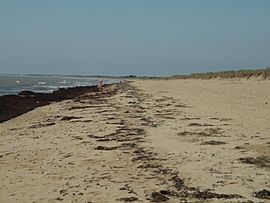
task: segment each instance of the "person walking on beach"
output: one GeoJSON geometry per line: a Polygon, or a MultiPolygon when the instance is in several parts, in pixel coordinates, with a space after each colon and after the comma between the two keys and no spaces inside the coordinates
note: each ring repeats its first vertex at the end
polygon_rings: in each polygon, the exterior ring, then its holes
{"type": "Polygon", "coordinates": [[[103,81],[101,80],[99,80],[98,88],[101,93],[103,90],[103,81]]]}

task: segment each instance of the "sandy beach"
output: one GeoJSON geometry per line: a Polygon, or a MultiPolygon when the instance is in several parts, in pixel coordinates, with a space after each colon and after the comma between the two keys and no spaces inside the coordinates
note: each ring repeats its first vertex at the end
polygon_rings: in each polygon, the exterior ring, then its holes
{"type": "Polygon", "coordinates": [[[184,79],[182,80],[137,80],[107,87],[103,93],[91,92],[74,98],[40,107],[0,124],[0,202],[86,202],[91,203],[110,202],[270,202],[270,80],[200,80],[184,79]]]}

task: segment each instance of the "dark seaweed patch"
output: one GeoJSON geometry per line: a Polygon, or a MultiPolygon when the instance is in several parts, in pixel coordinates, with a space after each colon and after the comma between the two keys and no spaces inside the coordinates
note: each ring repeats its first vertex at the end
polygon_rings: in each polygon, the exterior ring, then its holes
{"type": "Polygon", "coordinates": [[[118,201],[129,202],[133,202],[138,200],[138,198],[136,197],[126,197],[118,199],[117,198],[118,201]]]}
{"type": "Polygon", "coordinates": [[[202,191],[196,190],[198,191],[195,191],[192,195],[193,198],[200,199],[204,200],[209,199],[215,198],[220,199],[229,199],[236,198],[240,198],[243,196],[236,194],[219,194],[208,191],[209,190],[202,191]]]}
{"type": "Polygon", "coordinates": [[[210,140],[212,141],[206,141],[201,143],[201,145],[221,145],[226,144],[226,142],[220,141],[210,140]]]}
{"type": "Polygon", "coordinates": [[[50,123],[41,123],[30,126],[30,128],[38,128],[51,126],[57,124],[54,122],[50,123]]]}
{"type": "Polygon", "coordinates": [[[118,148],[119,147],[107,147],[103,146],[99,146],[94,149],[96,150],[103,150],[107,151],[110,150],[114,150],[118,148]]]}
{"type": "Polygon", "coordinates": [[[169,200],[169,197],[168,197],[160,192],[153,192],[151,193],[151,197],[150,201],[153,202],[164,202],[169,200]]]}
{"type": "Polygon", "coordinates": [[[255,197],[261,199],[270,199],[270,191],[269,191],[265,189],[262,190],[257,192],[255,192],[255,197]]]}
{"type": "Polygon", "coordinates": [[[258,157],[249,157],[239,158],[239,160],[243,163],[248,164],[252,164],[259,167],[264,168],[270,168],[270,158],[265,156],[262,156],[258,157]]]}
{"type": "Polygon", "coordinates": [[[79,119],[83,117],[71,116],[65,116],[61,118],[61,121],[69,121],[75,119],[79,119]]]}

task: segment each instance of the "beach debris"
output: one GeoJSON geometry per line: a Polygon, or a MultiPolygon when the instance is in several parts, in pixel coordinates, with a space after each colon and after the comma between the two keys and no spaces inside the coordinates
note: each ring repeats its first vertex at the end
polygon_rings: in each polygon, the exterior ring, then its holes
{"type": "Polygon", "coordinates": [[[237,146],[233,148],[236,149],[241,149],[241,150],[246,148],[243,146],[237,146]]]}
{"type": "Polygon", "coordinates": [[[54,199],[58,201],[62,201],[65,200],[61,197],[58,197],[54,199]]]}
{"type": "Polygon", "coordinates": [[[80,121],[82,122],[86,122],[86,123],[94,121],[91,119],[87,119],[85,120],[80,121]]]}
{"type": "Polygon", "coordinates": [[[198,123],[191,123],[187,126],[202,126],[202,124],[198,123]]]}
{"type": "Polygon", "coordinates": [[[156,164],[146,163],[148,164],[143,164],[138,166],[137,168],[141,168],[145,169],[152,168],[160,168],[161,166],[156,164]]]}
{"type": "Polygon", "coordinates": [[[134,192],[134,191],[130,185],[126,184],[122,187],[118,189],[121,190],[129,191],[127,192],[129,193],[132,194],[130,193],[136,194],[138,193],[134,192]]]}
{"type": "Polygon", "coordinates": [[[59,120],[64,121],[69,121],[75,119],[79,119],[83,117],[71,116],[65,116],[63,117],[59,120]]]}
{"type": "Polygon", "coordinates": [[[221,128],[207,128],[203,131],[199,132],[192,132],[192,135],[196,135],[206,137],[218,137],[222,136],[223,132],[221,128]]]}
{"type": "Polygon", "coordinates": [[[121,146],[122,148],[126,148],[131,149],[129,148],[134,148],[138,145],[135,143],[122,143],[121,146]]]}
{"type": "Polygon", "coordinates": [[[184,104],[176,104],[175,107],[186,108],[192,108],[184,104]]]}
{"type": "Polygon", "coordinates": [[[136,197],[123,197],[125,198],[120,198],[116,200],[118,201],[129,202],[133,202],[138,200],[138,198],[136,197]]]}
{"type": "Polygon", "coordinates": [[[70,110],[83,109],[91,108],[95,108],[97,106],[73,106],[68,109],[70,110]]]}
{"type": "Polygon", "coordinates": [[[179,119],[180,120],[200,120],[202,118],[196,117],[186,117],[179,119]]]}
{"type": "Polygon", "coordinates": [[[113,138],[101,138],[96,140],[98,142],[104,142],[116,140],[113,138]]]}
{"type": "Polygon", "coordinates": [[[82,140],[84,139],[80,136],[71,136],[76,140],[82,140]]]}
{"type": "Polygon", "coordinates": [[[187,126],[191,127],[195,126],[200,127],[211,127],[214,125],[205,123],[204,124],[198,123],[191,123],[187,126]]]}
{"type": "Polygon", "coordinates": [[[174,182],[174,185],[176,189],[180,190],[184,188],[185,187],[184,182],[185,181],[181,179],[177,176],[175,176],[170,179],[170,180],[174,182]]]}
{"type": "Polygon", "coordinates": [[[38,128],[51,126],[57,124],[54,122],[50,123],[41,123],[35,124],[29,127],[30,128],[38,128]]]}
{"type": "Polygon", "coordinates": [[[175,192],[170,190],[161,190],[158,192],[152,192],[151,194],[151,198],[147,200],[150,200],[152,202],[167,202],[170,198],[171,197],[176,197],[180,196],[175,192]]]}
{"type": "Polygon", "coordinates": [[[169,200],[169,196],[168,198],[167,196],[163,194],[159,191],[160,192],[153,192],[151,193],[151,197],[150,201],[153,202],[165,202],[169,200]]]}
{"type": "Polygon", "coordinates": [[[255,192],[255,197],[261,199],[270,199],[270,191],[265,189],[262,190],[257,192],[255,192]]]}
{"type": "Polygon", "coordinates": [[[64,155],[63,154],[63,158],[68,158],[74,155],[72,154],[74,153],[68,153],[64,155]]]}
{"type": "Polygon", "coordinates": [[[149,161],[155,160],[157,159],[153,157],[154,153],[152,152],[146,151],[143,149],[139,147],[138,146],[134,152],[136,156],[136,157],[133,158],[132,161],[144,160],[149,161]]]}
{"type": "Polygon", "coordinates": [[[223,131],[221,131],[221,128],[208,128],[204,129],[204,131],[195,132],[193,131],[186,131],[178,132],[177,135],[180,136],[184,136],[191,135],[205,137],[222,137],[220,136],[224,137],[224,135],[222,135],[223,131]]]}
{"type": "Polygon", "coordinates": [[[99,146],[94,149],[96,150],[114,150],[118,148],[117,146],[113,147],[112,147],[99,146]]]}
{"type": "Polygon", "coordinates": [[[260,156],[258,157],[249,157],[239,158],[238,160],[242,162],[243,163],[248,164],[252,164],[258,167],[265,168],[270,168],[270,158],[265,156],[260,156]]]}
{"type": "Polygon", "coordinates": [[[219,145],[228,144],[226,142],[220,141],[210,140],[212,141],[206,141],[201,143],[201,145],[219,145]]]}
{"type": "MultiPolygon", "coordinates": [[[[174,171],[173,169],[167,168],[160,168],[154,172],[165,175],[171,175],[172,176],[177,175],[178,172],[174,171]]],[[[155,160],[156,160],[156,158],[152,158],[155,160]]]]}
{"type": "Polygon", "coordinates": [[[179,195],[175,192],[170,190],[160,190],[160,194],[162,194],[168,196],[177,196],[179,195]]]}
{"type": "Polygon", "coordinates": [[[216,198],[219,199],[229,199],[238,198],[242,198],[242,196],[237,194],[220,194],[211,192],[207,190],[201,191],[197,190],[191,194],[192,197],[197,199],[201,199],[203,200],[216,198]]]}
{"type": "Polygon", "coordinates": [[[91,134],[87,135],[88,138],[92,138],[97,139],[102,137],[94,135],[92,135],[94,134],[91,134]]]}
{"type": "Polygon", "coordinates": [[[64,196],[68,194],[67,190],[66,189],[62,189],[60,190],[59,191],[60,195],[64,196]]]}
{"type": "Polygon", "coordinates": [[[190,135],[192,133],[187,131],[181,131],[183,132],[178,132],[177,135],[179,136],[183,136],[190,135]]]}
{"type": "Polygon", "coordinates": [[[212,192],[208,191],[210,190],[205,190],[201,191],[198,189],[194,187],[190,187],[186,186],[184,180],[180,178],[176,175],[175,175],[170,179],[168,180],[173,181],[174,185],[174,186],[177,190],[177,192],[173,191],[160,191],[160,194],[167,196],[172,196],[184,198],[200,199],[201,200],[211,199],[215,198],[220,199],[225,199],[240,198],[243,196],[236,194],[220,194],[212,192]]]}

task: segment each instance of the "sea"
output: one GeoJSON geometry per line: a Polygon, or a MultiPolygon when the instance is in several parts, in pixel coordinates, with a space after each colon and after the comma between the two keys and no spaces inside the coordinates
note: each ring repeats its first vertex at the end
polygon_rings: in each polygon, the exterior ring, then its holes
{"type": "MultiPolygon", "coordinates": [[[[97,85],[101,78],[93,77],[78,76],[74,76],[44,75],[6,75],[0,74],[0,96],[4,95],[13,94],[18,94],[19,92],[27,90],[39,93],[50,93],[60,88],[64,88],[80,86],[90,86],[97,85]]],[[[108,84],[120,82],[118,80],[110,79],[102,79],[104,84],[108,84]]]]}

